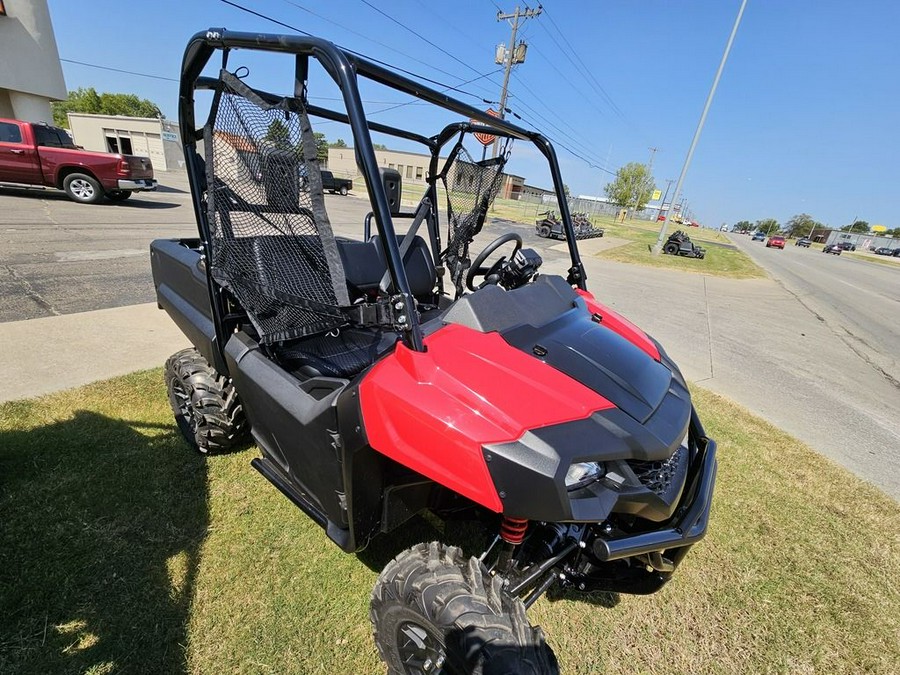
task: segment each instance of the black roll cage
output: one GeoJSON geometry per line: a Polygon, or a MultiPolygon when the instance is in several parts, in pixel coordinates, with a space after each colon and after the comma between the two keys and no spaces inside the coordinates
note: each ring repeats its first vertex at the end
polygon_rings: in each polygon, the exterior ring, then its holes
{"type": "MultiPolygon", "coordinates": [[[[316,59],[339,87],[347,113],[307,104],[308,114],[350,125],[357,161],[365,181],[384,256],[395,289],[406,307],[415,307],[397,242],[390,206],[381,182],[370,130],[420,143],[428,148],[431,155],[429,188],[426,193],[432,204],[437,205],[437,176],[439,151],[454,137],[464,132],[480,132],[532,142],[548,160],[571,259],[568,281],[585,291],[586,276],[578,250],[555,150],[548,139],[458,100],[338,47],[330,42],[316,37],[228,31],[222,28],[213,28],[193,35],[186,48],[183,59],[179,91],[179,122],[194,210],[204,251],[208,255],[211,236],[201,189],[206,177],[195,143],[203,138],[203,130],[196,127],[194,92],[199,90],[216,88],[218,80],[200,75],[217,49],[223,52],[223,68],[231,49],[241,49],[295,54],[294,97],[305,99],[310,55],[316,59]],[[473,122],[452,123],[431,138],[366,119],[357,84],[358,76],[467,117],[473,122]]],[[[223,298],[212,281],[210,265],[206,265],[215,334],[217,368],[225,365],[222,352],[229,333],[226,327],[227,312],[223,298]]],[[[417,351],[424,351],[422,332],[415,311],[409,311],[403,339],[406,346],[417,351]]],[[[276,101],[283,97],[254,90],[264,99],[276,101]]]]}

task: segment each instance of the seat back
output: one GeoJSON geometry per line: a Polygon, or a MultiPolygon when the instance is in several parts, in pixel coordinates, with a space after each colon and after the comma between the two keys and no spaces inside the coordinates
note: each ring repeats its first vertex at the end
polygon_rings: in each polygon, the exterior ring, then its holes
{"type": "MultiPolygon", "coordinates": [[[[377,293],[379,285],[387,269],[387,264],[383,254],[379,235],[374,235],[366,242],[338,238],[337,243],[348,285],[351,289],[367,296],[377,293]]],[[[436,272],[430,250],[422,237],[416,235],[404,258],[404,266],[412,294],[418,299],[424,301],[432,301],[436,282],[436,272]]],[[[397,243],[402,245],[405,236],[399,235],[397,243]]]]}

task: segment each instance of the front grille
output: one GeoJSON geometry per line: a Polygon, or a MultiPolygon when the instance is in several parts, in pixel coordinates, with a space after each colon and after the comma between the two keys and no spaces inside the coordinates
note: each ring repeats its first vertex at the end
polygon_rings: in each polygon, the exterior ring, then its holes
{"type": "Polygon", "coordinates": [[[661,497],[667,493],[675,482],[683,481],[685,474],[684,466],[687,456],[686,447],[680,446],[668,459],[656,461],[648,461],[628,460],[628,464],[636,476],[645,487],[661,497]]]}

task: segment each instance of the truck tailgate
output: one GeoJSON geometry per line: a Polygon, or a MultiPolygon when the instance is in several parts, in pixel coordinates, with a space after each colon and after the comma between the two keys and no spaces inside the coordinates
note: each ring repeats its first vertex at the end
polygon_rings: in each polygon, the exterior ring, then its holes
{"type": "Polygon", "coordinates": [[[153,179],[153,167],[150,159],[146,157],[129,155],[123,155],[123,157],[128,163],[131,170],[129,178],[134,179],[153,179]]]}

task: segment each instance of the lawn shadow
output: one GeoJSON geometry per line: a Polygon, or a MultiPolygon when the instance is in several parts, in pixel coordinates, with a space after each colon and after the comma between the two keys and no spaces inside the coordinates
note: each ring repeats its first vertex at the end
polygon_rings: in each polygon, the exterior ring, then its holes
{"type": "Polygon", "coordinates": [[[606,591],[593,591],[587,592],[568,589],[561,589],[554,587],[547,592],[546,597],[550,602],[563,601],[577,602],[610,609],[615,607],[621,602],[621,597],[619,593],[606,591]]]}
{"type": "Polygon", "coordinates": [[[0,432],[0,645],[0,672],[33,673],[70,672],[188,672],[185,655],[189,617],[201,548],[208,530],[207,469],[203,458],[190,452],[176,432],[158,426],[117,420],[83,409],[68,419],[32,429],[0,432]]]}

